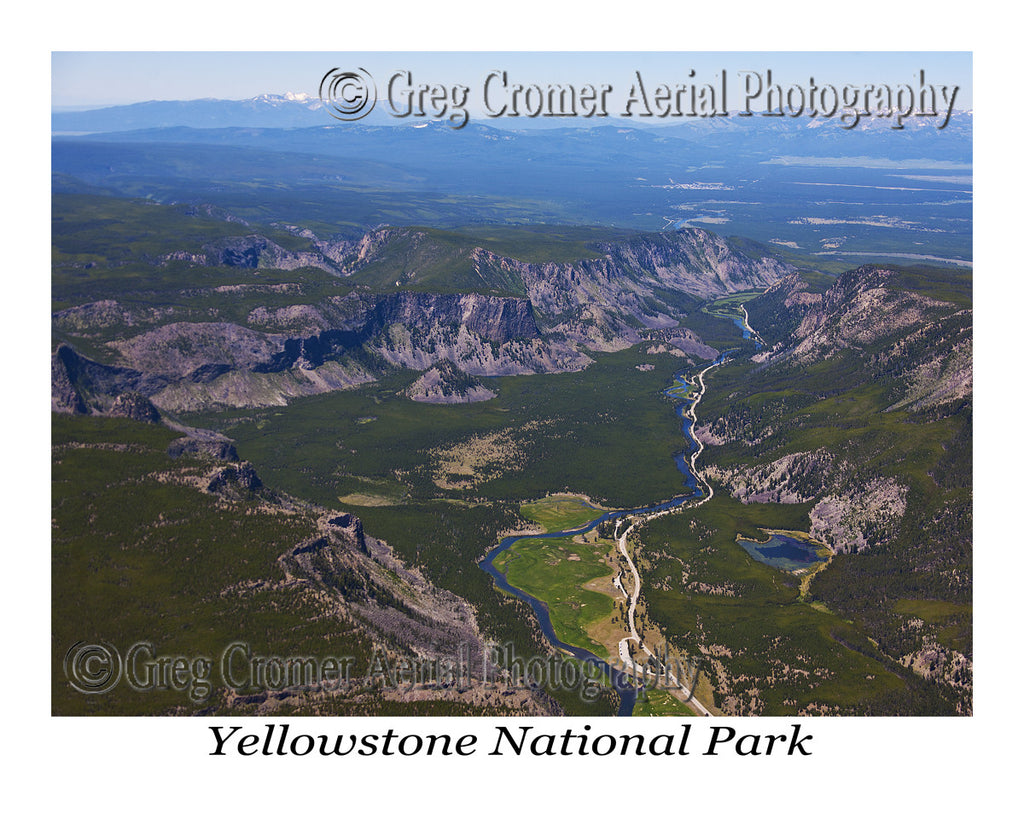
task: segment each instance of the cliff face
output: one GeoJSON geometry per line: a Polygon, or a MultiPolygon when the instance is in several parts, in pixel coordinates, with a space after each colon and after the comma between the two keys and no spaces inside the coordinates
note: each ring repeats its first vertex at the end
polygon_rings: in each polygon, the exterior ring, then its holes
{"type": "Polygon", "coordinates": [[[456,403],[470,403],[489,400],[497,394],[488,389],[477,379],[466,374],[449,361],[445,360],[431,367],[407,389],[406,394],[411,400],[427,403],[451,404],[456,403]]]}
{"type": "Polygon", "coordinates": [[[751,321],[774,318],[771,337],[781,339],[753,359],[764,366],[805,367],[846,354],[860,359],[867,374],[891,384],[889,410],[908,408],[917,411],[958,405],[973,395],[973,311],[902,287],[897,272],[868,266],[844,273],[824,294],[808,293],[805,284],[795,277],[784,279],[751,304],[751,321]]]}
{"type": "Polygon", "coordinates": [[[167,380],[156,374],[147,374],[131,368],[106,365],[91,360],[77,353],[70,345],[60,344],[51,356],[51,410],[58,412],[80,414],[99,412],[125,415],[128,407],[138,406],[138,400],[153,394],[166,385],[167,380]]]}
{"type": "Polygon", "coordinates": [[[503,344],[515,339],[532,339],[541,337],[529,303],[526,299],[503,298],[471,294],[465,296],[402,292],[385,296],[375,301],[372,310],[367,313],[363,333],[369,337],[394,324],[426,330],[438,326],[461,327],[487,341],[503,344]]]}
{"type": "Polygon", "coordinates": [[[860,350],[883,339],[901,334],[908,328],[921,325],[949,311],[950,304],[893,286],[894,272],[868,266],[843,273],[824,294],[808,293],[806,284],[796,276],[783,279],[751,305],[751,317],[760,319],[765,311],[765,305],[778,314],[780,323],[790,332],[784,344],[760,356],[763,362],[789,359],[805,364],[831,357],[843,349],[860,350]]]}
{"type": "MultiPolygon", "coordinates": [[[[527,263],[460,242],[447,235],[398,227],[371,231],[357,242],[321,242],[307,230],[300,232],[317,250],[294,254],[259,234],[218,239],[195,251],[172,254],[177,262],[253,269],[315,267],[380,284],[376,293],[362,285],[345,294],[306,299],[301,284],[234,284],[208,289],[210,306],[231,299],[267,298],[243,314],[200,304],[191,307],[124,305],[110,297],[55,312],[53,327],[65,336],[102,344],[110,354],[91,361],[64,344],[54,356],[53,409],[64,412],[106,411],[121,392],[139,393],[163,410],[189,411],[218,406],[282,405],[293,397],[349,388],[375,378],[374,362],[424,371],[448,360],[468,377],[576,371],[590,364],[589,350],[618,350],[641,341],[645,329],[677,328],[681,314],[678,300],[665,300],[667,290],[699,299],[772,284],[788,271],[774,257],[750,257],[715,235],[695,229],[595,245],[602,257],[563,263],[527,263]],[[423,292],[431,282],[473,285],[484,292],[423,292]],[[388,292],[403,281],[418,287],[388,292]],[[488,293],[524,293],[521,297],[488,293]]],[[[712,351],[698,337],[680,328],[681,348],[705,356],[712,351]]],[[[452,400],[440,380],[419,389],[419,400],[452,400]]],[[[487,397],[487,390],[475,390],[476,399],[487,397]]]]}
{"type": "Polygon", "coordinates": [[[109,411],[109,415],[115,417],[124,417],[155,424],[160,421],[160,413],[146,397],[136,393],[122,393],[115,400],[109,411]]]}
{"type": "Polygon", "coordinates": [[[597,245],[604,258],[564,263],[532,264],[506,258],[478,248],[472,257],[477,270],[487,277],[504,278],[511,274],[521,281],[546,330],[559,333],[593,350],[614,350],[630,346],[640,339],[638,328],[661,328],[677,326],[679,310],[659,297],[658,290],[669,290],[706,300],[738,291],[767,288],[792,271],[788,265],[773,257],[754,258],[732,247],[723,239],[700,229],[688,229],[670,233],[645,235],[623,242],[597,245]]]}
{"type": "Polygon", "coordinates": [[[161,264],[183,261],[193,265],[235,267],[233,268],[294,270],[303,267],[317,268],[333,273],[337,272],[337,266],[319,249],[312,251],[289,251],[270,239],[260,234],[252,234],[247,236],[222,238],[206,244],[199,252],[187,250],[174,251],[159,258],[161,264]]]}
{"type": "MultiPolygon", "coordinates": [[[[772,345],[754,357],[757,389],[779,389],[779,396],[748,403],[738,399],[695,431],[710,448],[708,474],[744,502],[815,503],[810,513],[812,533],[842,552],[858,552],[897,540],[916,472],[901,468],[900,436],[911,440],[931,423],[945,423],[955,432],[969,415],[972,392],[972,310],[911,289],[898,271],[866,266],[843,274],[823,293],[814,293],[796,276],[782,280],[749,305],[750,320],[772,345]],[[795,442],[812,443],[842,435],[845,430],[850,442],[809,451],[798,449],[795,442]],[[741,464],[715,466],[718,447],[743,452],[741,464]],[[899,418],[887,419],[886,414],[900,412],[899,418]]],[[[940,463],[933,464],[932,473],[940,474],[940,463]]]]}
{"type": "Polygon", "coordinates": [[[366,536],[360,519],[348,513],[329,512],[318,519],[316,534],[283,554],[277,562],[286,575],[285,584],[312,583],[326,593],[337,608],[355,615],[362,628],[383,644],[404,646],[422,656],[455,656],[468,648],[475,659],[484,657],[483,641],[473,608],[461,598],[430,583],[418,570],[408,567],[395,556],[388,543],[366,536]]]}
{"type": "Polygon", "coordinates": [[[623,243],[602,245],[611,265],[619,269],[650,271],[661,285],[706,299],[741,291],[768,287],[792,271],[791,266],[771,256],[753,257],[735,248],[722,238],[708,231],[693,228],[643,237],[623,243]]]}
{"type": "Polygon", "coordinates": [[[863,268],[843,274],[824,295],[820,303],[809,306],[794,334],[799,341],[789,354],[797,361],[808,363],[828,357],[845,348],[862,349],[881,340],[904,334],[910,328],[923,325],[937,318],[949,308],[947,304],[916,293],[902,291],[890,286],[891,272],[872,268],[863,268]]]}
{"type": "Polygon", "coordinates": [[[75,414],[84,414],[89,411],[80,390],[76,384],[78,374],[76,364],[77,354],[67,345],[61,344],[51,357],[51,411],[75,414]]]}
{"type": "MultiPolygon", "coordinates": [[[[507,375],[582,369],[590,360],[561,340],[543,341],[528,300],[488,296],[403,293],[380,295],[357,293],[355,298],[270,310],[258,307],[249,314],[256,329],[229,322],[174,322],[108,343],[119,364],[105,364],[85,358],[64,343],[54,352],[52,370],[52,407],[59,412],[105,411],[120,392],[138,392],[167,410],[198,410],[208,406],[259,406],[284,404],[289,398],[348,388],[373,379],[371,371],[352,358],[367,350],[392,365],[424,370],[443,360],[459,361],[463,370],[474,375],[507,375]],[[309,336],[267,331],[263,328],[282,323],[313,331],[309,336]]],[[[78,310],[79,323],[87,311],[78,310]]]]}

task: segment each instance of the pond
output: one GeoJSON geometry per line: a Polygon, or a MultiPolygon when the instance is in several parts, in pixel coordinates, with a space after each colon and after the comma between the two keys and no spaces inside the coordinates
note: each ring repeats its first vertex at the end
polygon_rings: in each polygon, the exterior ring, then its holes
{"type": "Polygon", "coordinates": [[[825,562],[827,558],[819,556],[818,552],[823,549],[822,545],[780,533],[765,532],[770,535],[768,541],[761,543],[737,536],[737,541],[751,557],[772,567],[791,572],[812,568],[817,564],[825,562]]]}

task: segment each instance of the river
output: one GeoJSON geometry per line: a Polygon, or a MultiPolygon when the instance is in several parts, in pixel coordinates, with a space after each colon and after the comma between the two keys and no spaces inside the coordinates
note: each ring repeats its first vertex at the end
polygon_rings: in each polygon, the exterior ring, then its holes
{"type": "MultiPolygon", "coordinates": [[[[704,376],[709,370],[721,365],[736,349],[722,352],[717,359],[689,379],[681,371],[674,376],[673,385],[663,392],[671,398],[679,398],[682,391],[688,392],[686,398],[676,408],[676,413],[682,420],[681,430],[686,444],[684,451],[673,457],[683,478],[686,492],[666,501],[638,508],[605,512],[581,528],[536,535],[509,536],[503,539],[478,565],[494,579],[497,587],[528,603],[536,616],[544,636],[554,646],[581,660],[595,665],[611,678],[621,699],[618,716],[631,716],[635,704],[637,691],[627,670],[610,664],[587,650],[561,641],[554,632],[547,604],[509,583],[505,575],[494,566],[494,560],[521,539],[570,537],[590,531],[605,521],[631,516],[656,514],[692,502],[700,503],[711,497],[713,490],[699,478],[696,468],[696,460],[704,446],[694,438],[692,432],[696,417],[695,409],[705,392],[704,376]]],[[[633,596],[626,598],[632,612],[639,589],[640,578],[637,573],[633,596]]],[[[746,339],[752,331],[744,318],[741,325],[746,339]]],[[[641,643],[641,648],[650,656],[654,655],[641,643]]],[[[700,712],[707,713],[705,708],[696,703],[700,712]]],[[[621,535],[624,549],[625,535],[621,535]]],[[[633,629],[632,615],[629,626],[633,629]]]]}

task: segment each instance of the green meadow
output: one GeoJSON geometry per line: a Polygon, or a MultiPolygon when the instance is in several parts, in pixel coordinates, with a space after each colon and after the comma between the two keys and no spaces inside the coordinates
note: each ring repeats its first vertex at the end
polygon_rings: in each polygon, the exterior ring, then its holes
{"type": "Polygon", "coordinates": [[[604,558],[615,545],[605,538],[589,543],[574,542],[573,538],[528,538],[518,542],[495,561],[495,566],[505,574],[510,583],[544,602],[548,608],[556,635],[564,642],[587,649],[600,657],[606,654],[605,648],[597,644],[587,633],[588,626],[613,615],[615,608],[614,601],[608,595],[582,588],[592,580],[612,573],[604,558]]]}
{"type": "Polygon", "coordinates": [[[532,502],[522,504],[521,512],[524,517],[535,522],[544,527],[545,532],[555,532],[576,529],[599,517],[605,510],[595,508],[582,498],[562,495],[554,495],[532,502]]]}
{"type": "Polygon", "coordinates": [[[697,712],[690,708],[666,690],[655,688],[646,690],[639,696],[634,707],[633,716],[638,717],[693,717],[698,716],[697,712]]]}

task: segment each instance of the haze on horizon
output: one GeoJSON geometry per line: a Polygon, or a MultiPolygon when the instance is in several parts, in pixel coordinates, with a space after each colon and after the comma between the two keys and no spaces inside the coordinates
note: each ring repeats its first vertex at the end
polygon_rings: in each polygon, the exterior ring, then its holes
{"type": "Polygon", "coordinates": [[[778,81],[786,84],[816,82],[838,84],[913,83],[922,68],[927,72],[929,82],[960,85],[956,109],[973,108],[971,52],[427,52],[53,52],[52,57],[51,109],[56,110],[96,108],[157,100],[170,101],[206,99],[245,100],[264,95],[307,94],[316,98],[319,81],[332,66],[364,67],[378,79],[402,69],[412,71],[416,82],[473,85],[492,69],[508,70],[517,82],[578,84],[628,81],[633,71],[641,70],[655,82],[684,82],[692,69],[696,81],[708,80],[718,72],[774,69],[778,81]]]}

